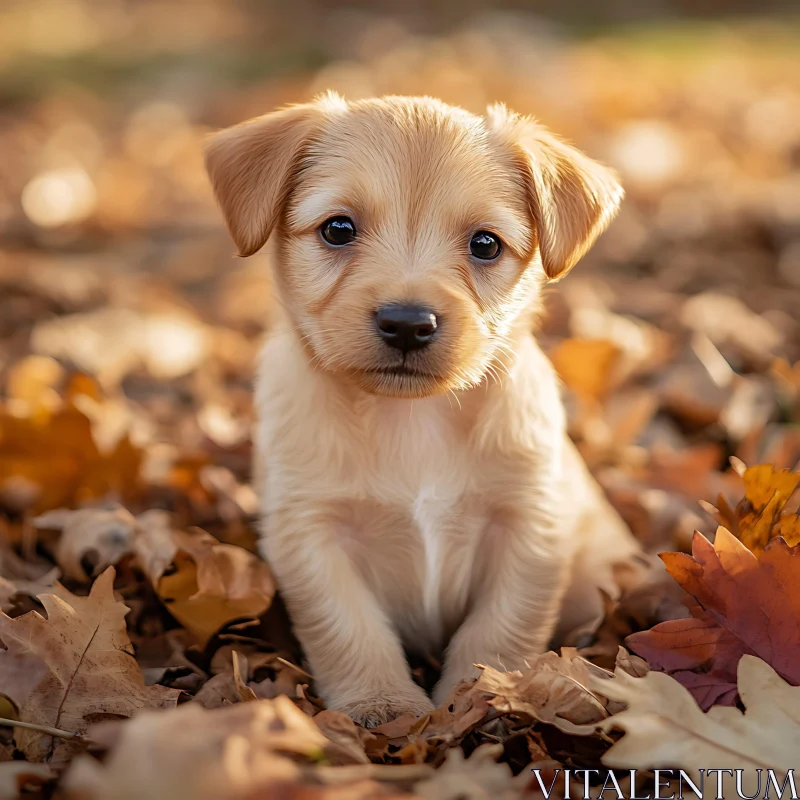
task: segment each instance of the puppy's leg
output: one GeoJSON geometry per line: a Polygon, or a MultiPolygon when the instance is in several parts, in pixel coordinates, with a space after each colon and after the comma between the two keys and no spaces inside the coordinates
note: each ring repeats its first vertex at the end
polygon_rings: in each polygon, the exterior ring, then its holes
{"type": "Polygon", "coordinates": [[[474,678],[478,673],[473,664],[482,664],[505,670],[521,669],[534,656],[545,651],[557,622],[559,607],[567,582],[571,548],[568,542],[556,535],[550,523],[545,525],[533,514],[528,518],[523,515],[500,515],[490,523],[486,532],[488,549],[483,577],[477,590],[474,608],[453,637],[447,651],[442,676],[434,692],[434,701],[441,705],[461,680],[474,678]]]}
{"type": "Polygon", "coordinates": [[[420,717],[434,707],[423,689],[413,682],[401,643],[390,622],[342,546],[340,534],[325,514],[296,513],[271,515],[262,549],[276,576],[299,639],[309,660],[317,686],[328,707],[342,711],[366,726],[375,726],[407,713],[420,717]]]}

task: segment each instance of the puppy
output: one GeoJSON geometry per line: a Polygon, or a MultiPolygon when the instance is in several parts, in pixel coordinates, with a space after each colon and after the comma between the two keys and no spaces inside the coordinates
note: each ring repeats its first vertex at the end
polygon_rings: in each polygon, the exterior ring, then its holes
{"type": "Polygon", "coordinates": [[[599,585],[610,591],[610,565],[635,550],[631,536],[601,494],[568,439],[556,376],[531,335],[542,285],[568,272],[616,213],[623,192],[611,172],[555,137],[534,121],[494,105],[484,119],[430,98],[390,97],[351,102],[330,94],[227,129],[209,140],[205,158],[211,181],[239,255],[250,256],[274,236],[274,276],[281,309],[261,355],[256,404],[258,412],[256,475],[263,516],[262,552],[272,567],[324,701],[368,726],[433,709],[433,702],[412,679],[403,648],[444,654],[444,667],[432,700],[441,704],[459,681],[476,676],[475,663],[515,670],[546,648],[560,619],[564,629],[599,613],[599,585]]]}

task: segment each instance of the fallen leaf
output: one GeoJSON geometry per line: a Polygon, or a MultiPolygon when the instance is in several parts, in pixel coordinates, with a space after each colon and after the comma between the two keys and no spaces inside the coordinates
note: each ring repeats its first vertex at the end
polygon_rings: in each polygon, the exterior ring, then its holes
{"type": "Polygon", "coordinates": [[[446,742],[460,739],[477,726],[490,711],[489,697],[484,693],[475,691],[475,681],[467,681],[456,686],[445,703],[429,714],[415,721],[409,730],[409,739],[421,738],[426,740],[433,739],[446,742]]]}
{"type": "Polygon", "coordinates": [[[59,575],[59,570],[55,568],[50,569],[45,565],[25,561],[15,554],[8,544],[0,538],[0,610],[7,612],[14,607],[15,598],[22,595],[33,597],[51,590],[59,575]]]}
{"type": "Polygon", "coordinates": [[[56,389],[64,376],[64,368],[56,360],[43,356],[31,355],[20,360],[9,370],[6,380],[6,394],[16,415],[44,419],[60,407],[62,401],[56,389]]]}
{"type": "Polygon", "coordinates": [[[549,356],[557,372],[562,381],[583,399],[597,402],[603,400],[610,389],[614,378],[614,369],[620,356],[620,350],[613,342],[603,339],[595,339],[574,338],[563,340],[549,356]]]}
{"type": "Polygon", "coordinates": [[[174,572],[163,575],[154,582],[157,592],[173,616],[203,645],[222,627],[235,619],[258,617],[270,607],[275,591],[274,581],[266,562],[240,547],[220,543],[207,533],[198,530],[191,533],[175,531],[173,535],[177,550],[173,560],[174,572]]]}
{"type": "Polygon", "coordinates": [[[611,674],[578,657],[564,658],[553,652],[548,652],[533,659],[524,671],[501,672],[485,666],[470,693],[487,697],[490,706],[503,713],[523,714],[533,719],[554,725],[566,733],[575,733],[577,726],[600,721],[609,715],[604,697],[593,692],[589,687],[590,675],[606,675],[610,680],[611,674]]]}
{"type": "Polygon", "coordinates": [[[133,553],[142,569],[170,611],[200,643],[205,644],[223,625],[241,617],[258,617],[268,609],[275,591],[273,579],[266,563],[241,547],[222,543],[203,531],[184,532],[173,530],[170,514],[153,509],[135,517],[122,507],[111,509],[56,510],[36,518],[35,523],[39,528],[60,528],[62,532],[56,547],[56,557],[66,576],[79,581],[87,581],[84,565],[88,558],[97,571],[117,562],[126,554],[133,553]],[[165,575],[171,564],[175,570],[165,575]]]}
{"type": "Polygon", "coordinates": [[[259,699],[254,690],[245,683],[247,671],[247,659],[234,650],[231,655],[232,659],[231,669],[214,676],[205,683],[195,697],[195,701],[209,709],[217,708],[232,703],[252,701],[259,699]]]}
{"type": "Polygon", "coordinates": [[[688,606],[692,619],[666,621],[647,631],[633,634],[625,640],[628,647],[645,658],[652,668],[668,672],[689,689],[704,709],[716,704],[736,702],[736,666],[743,654],[754,654],[765,660],[792,685],[800,684],[800,643],[796,635],[800,626],[800,592],[795,591],[797,570],[800,563],[800,547],[790,547],[781,539],[774,540],[757,557],[727,530],[720,526],[713,545],[698,532],[693,539],[691,556],[679,553],[662,554],[668,572],[694,599],[688,606]]]}
{"type": "MultiPolygon", "coordinates": [[[[96,580],[88,597],[77,597],[58,585],[53,593],[39,596],[48,618],[33,611],[15,619],[0,614],[0,637],[6,649],[0,652],[0,685],[16,707],[19,720],[61,729],[76,734],[84,734],[90,723],[89,716],[107,715],[127,718],[143,708],[167,708],[175,705],[179,692],[159,686],[146,687],[134,658],[123,620],[128,608],[113,597],[114,569],[110,568],[96,580]]],[[[77,743],[28,729],[14,728],[15,745],[31,761],[64,762],[74,753],[77,743]]]]}
{"type": "Polygon", "coordinates": [[[338,765],[370,763],[366,752],[366,746],[376,739],[375,735],[361,726],[356,724],[348,715],[332,710],[324,710],[313,716],[313,721],[331,743],[327,748],[328,756],[332,764],[338,765]]]}
{"type": "Polygon", "coordinates": [[[173,533],[173,526],[171,516],[168,512],[160,510],[148,510],[136,518],[137,524],[136,534],[132,541],[131,547],[141,568],[152,584],[156,587],[163,574],[172,562],[177,551],[177,546],[173,533]]]}
{"type": "Polygon", "coordinates": [[[59,775],[50,765],[30,763],[25,761],[7,761],[0,764],[0,800],[18,800],[23,789],[35,787],[39,788],[45,784],[55,780],[59,775]]]}
{"type": "Polygon", "coordinates": [[[209,711],[194,703],[186,704],[166,714],[143,713],[119,728],[118,739],[102,764],[88,757],[76,759],[65,779],[68,797],[83,800],[209,800],[244,800],[261,796],[280,796],[280,786],[301,783],[302,773],[299,763],[312,764],[325,758],[330,743],[311,719],[296,708],[288,698],[279,697],[209,711]]]}
{"type": "Polygon", "coordinates": [[[645,660],[629,653],[624,647],[620,646],[617,655],[615,667],[621,669],[634,677],[644,677],[649,671],[649,665],[645,660]]]}
{"type": "MultiPolygon", "coordinates": [[[[790,687],[764,660],[745,654],[738,664],[738,691],[746,711],[718,705],[705,714],[687,690],[669,675],[650,671],[644,678],[635,678],[618,669],[613,681],[602,682],[602,691],[615,700],[627,705],[626,709],[602,723],[604,730],[621,729],[626,735],[603,756],[603,763],[611,767],[646,769],[665,767],[697,771],[713,764],[715,769],[742,769],[753,774],[756,769],[773,769],[781,782],[789,769],[797,769],[797,742],[800,738],[800,688],[790,687]]],[[[592,685],[600,690],[599,680],[592,685]]]]}
{"type": "Polygon", "coordinates": [[[41,529],[57,529],[61,531],[55,551],[56,559],[65,576],[79,582],[87,582],[89,578],[95,577],[108,567],[117,563],[120,559],[131,551],[137,524],[136,519],[130,512],[120,506],[112,509],[88,509],[74,510],[62,509],[50,511],[34,519],[34,525],[41,529]],[[92,567],[91,574],[87,576],[84,564],[88,561],[92,567]]]}
{"type": "Polygon", "coordinates": [[[163,379],[174,378],[194,370],[202,361],[210,346],[207,328],[187,312],[141,314],[130,309],[115,309],[107,307],[83,313],[65,316],[40,322],[33,331],[31,346],[36,352],[58,358],[69,358],[83,370],[95,375],[105,385],[116,383],[134,369],[143,366],[153,375],[163,379]]]}
{"type": "Polygon", "coordinates": [[[0,500],[17,511],[39,511],[90,502],[111,495],[124,499],[134,496],[139,488],[139,471],[142,461],[142,452],[124,435],[110,453],[101,453],[93,437],[90,419],[73,405],[68,404],[47,417],[16,417],[0,406],[0,500]]]}
{"type": "Polygon", "coordinates": [[[781,536],[791,545],[800,544],[800,516],[795,512],[784,510],[800,485],[800,473],[785,469],[777,470],[771,464],[761,464],[745,468],[742,473],[745,495],[735,508],[730,508],[724,497],[720,497],[717,509],[710,505],[709,510],[716,519],[734,533],[751,550],[757,553],[763,550],[771,539],[781,536]]]}
{"type": "Polygon", "coordinates": [[[507,764],[497,763],[497,758],[503,753],[502,745],[481,745],[467,759],[459,748],[448,749],[444,763],[428,778],[415,784],[413,789],[424,800],[485,800],[489,798],[496,800],[516,800],[523,796],[523,788],[520,783],[515,783],[510,769],[507,764]]]}

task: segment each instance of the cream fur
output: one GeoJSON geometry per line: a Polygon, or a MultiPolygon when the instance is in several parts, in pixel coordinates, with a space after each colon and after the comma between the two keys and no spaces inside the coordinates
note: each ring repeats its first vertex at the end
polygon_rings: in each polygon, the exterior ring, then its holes
{"type": "Polygon", "coordinates": [[[530,333],[541,283],[570,269],[614,214],[622,193],[612,174],[530,121],[495,107],[486,121],[428,98],[388,98],[348,104],[333,95],[313,103],[260,118],[220,134],[208,147],[208,170],[235,241],[243,253],[254,252],[274,232],[281,309],[261,355],[256,402],[258,413],[256,478],[263,511],[263,552],[275,573],[324,700],[368,725],[432,709],[431,699],[412,681],[402,647],[447,655],[434,699],[438,703],[480,663],[513,669],[546,648],[558,624],[564,629],[599,614],[599,586],[612,591],[610,565],[637,549],[627,530],[602,496],[568,439],[555,374],[530,333]],[[399,356],[376,337],[372,316],[378,305],[402,301],[425,302],[441,317],[440,333],[427,349],[408,355],[405,364],[423,375],[387,375],[373,370],[398,365],[399,356]],[[334,250],[323,243],[317,230],[326,219],[343,213],[354,219],[358,233],[354,246],[334,250]],[[466,249],[472,231],[490,229],[504,241],[503,254],[492,264],[475,263],[466,249]]]}

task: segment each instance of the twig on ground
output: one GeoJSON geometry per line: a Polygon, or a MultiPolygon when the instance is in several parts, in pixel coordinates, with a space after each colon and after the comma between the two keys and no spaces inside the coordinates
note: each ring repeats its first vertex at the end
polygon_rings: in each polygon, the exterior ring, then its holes
{"type": "Polygon", "coordinates": [[[88,738],[81,734],[68,731],[44,725],[9,719],[0,717],[0,725],[24,728],[37,731],[52,736],[67,739],[73,739],[81,741],[90,741],[88,738]]]}

